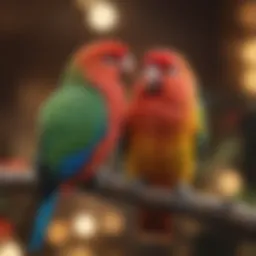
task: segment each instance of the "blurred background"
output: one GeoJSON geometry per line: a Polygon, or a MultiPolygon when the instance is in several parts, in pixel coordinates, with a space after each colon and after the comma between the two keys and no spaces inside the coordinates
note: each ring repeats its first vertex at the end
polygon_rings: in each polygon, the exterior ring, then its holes
{"type": "MultiPolygon", "coordinates": [[[[256,148],[255,128],[256,124],[255,100],[256,94],[256,2],[252,0],[217,0],[213,1],[195,0],[150,0],[144,1],[122,0],[1,0],[0,5],[0,85],[0,171],[1,177],[17,177],[17,183],[28,182],[33,179],[30,165],[35,154],[36,136],[36,116],[41,103],[54,89],[65,63],[72,51],[85,42],[104,37],[118,37],[130,43],[137,55],[141,57],[145,50],[153,46],[173,46],[186,55],[199,78],[209,116],[209,122],[211,133],[211,146],[209,156],[204,164],[210,171],[203,183],[204,189],[219,196],[226,197],[235,197],[243,191],[241,199],[254,204],[254,190],[256,186],[255,158],[256,148]]],[[[49,246],[42,255],[50,255],[48,250],[54,249],[54,255],[155,255],[153,247],[136,241],[136,230],[132,229],[134,210],[126,205],[87,195],[76,195],[76,199],[68,198],[71,204],[61,202],[49,232],[48,242],[49,246]]],[[[206,228],[204,224],[190,219],[182,219],[178,229],[181,237],[173,255],[204,255],[208,251],[207,255],[255,255],[254,242],[245,238],[229,237],[221,237],[220,233],[206,228]]],[[[13,227],[23,221],[30,196],[13,193],[4,184],[0,189],[0,226],[0,255],[22,256],[18,245],[22,242],[13,227]],[[6,250],[11,254],[3,254],[6,250]]],[[[155,242],[158,254],[167,247],[157,240],[155,242]]]]}

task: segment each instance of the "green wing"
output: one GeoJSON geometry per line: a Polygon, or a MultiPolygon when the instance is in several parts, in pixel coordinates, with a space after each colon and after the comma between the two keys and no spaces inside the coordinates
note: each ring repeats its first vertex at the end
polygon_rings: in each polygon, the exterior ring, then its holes
{"type": "Polygon", "coordinates": [[[71,86],[63,86],[53,94],[43,107],[40,115],[39,124],[40,129],[39,156],[39,161],[45,165],[49,166],[53,169],[57,169],[60,164],[71,155],[86,149],[86,147],[92,147],[97,144],[106,131],[107,127],[107,111],[104,100],[98,92],[89,86],[81,86],[79,84],[71,86]]]}

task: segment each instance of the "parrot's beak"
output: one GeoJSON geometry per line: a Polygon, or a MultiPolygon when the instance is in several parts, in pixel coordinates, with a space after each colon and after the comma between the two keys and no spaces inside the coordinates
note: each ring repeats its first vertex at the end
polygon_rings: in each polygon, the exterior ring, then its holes
{"type": "Polygon", "coordinates": [[[161,81],[153,81],[149,83],[148,82],[146,89],[146,93],[150,95],[157,95],[161,93],[162,91],[162,85],[161,81]]]}
{"type": "Polygon", "coordinates": [[[135,59],[133,55],[129,54],[127,55],[126,55],[122,58],[121,62],[121,66],[122,72],[127,73],[133,73],[135,69],[135,59]]]}
{"type": "Polygon", "coordinates": [[[160,94],[162,90],[162,83],[161,72],[157,67],[153,66],[150,66],[146,68],[144,72],[144,81],[146,85],[145,90],[146,94],[151,95],[153,95],[160,94]]]}
{"type": "Polygon", "coordinates": [[[121,78],[123,82],[127,85],[130,85],[133,81],[133,76],[135,71],[136,63],[135,58],[131,55],[125,55],[121,61],[121,78]]]}

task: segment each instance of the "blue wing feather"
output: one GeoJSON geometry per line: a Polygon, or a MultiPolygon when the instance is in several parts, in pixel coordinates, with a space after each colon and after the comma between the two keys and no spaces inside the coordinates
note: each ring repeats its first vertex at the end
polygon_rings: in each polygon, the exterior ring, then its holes
{"type": "Polygon", "coordinates": [[[89,162],[96,148],[100,142],[104,137],[107,131],[107,126],[102,126],[100,131],[86,148],[83,150],[70,155],[63,159],[59,166],[59,176],[53,179],[52,174],[50,168],[38,168],[41,170],[40,179],[42,183],[42,189],[44,189],[40,206],[37,213],[32,233],[31,239],[29,245],[29,251],[31,252],[39,250],[42,246],[46,231],[46,229],[51,219],[54,212],[57,199],[57,193],[56,188],[61,181],[67,180],[77,174],[84,165],[89,162]]]}
{"type": "Polygon", "coordinates": [[[60,174],[61,178],[66,180],[67,179],[76,175],[85,164],[89,162],[96,148],[102,139],[104,138],[107,131],[107,127],[106,126],[101,128],[101,130],[88,146],[83,150],[79,152],[77,152],[69,156],[68,156],[64,159],[62,161],[59,168],[60,170],[60,174]]]}
{"type": "Polygon", "coordinates": [[[37,251],[42,247],[45,235],[48,225],[51,220],[52,216],[54,212],[58,196],[58,192],[54,190],[54,192],[50,194],[50,195],[43,199],[41,203],[36,216],[36,220],[34,224],[33,230],[30,242],[29,241],[28,251],[31,252],[37,251]]]}

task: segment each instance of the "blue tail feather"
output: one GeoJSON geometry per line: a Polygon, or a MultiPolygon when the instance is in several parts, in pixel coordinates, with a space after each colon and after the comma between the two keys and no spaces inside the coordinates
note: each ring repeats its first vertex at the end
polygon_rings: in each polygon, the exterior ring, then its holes
{"type": "Polygon", "coordinates": [[[28,246],[28,250],[29,252],[33,252],[38,251],[42,249],[47,228],[51,220],[54,213],[55,208],[57,201],[58,196],[58,192],[54,191],[53,193],[47,196],[47,198],[44,198],[40,205],[40,207],[36,215],[30,241],[28,246]]]}

